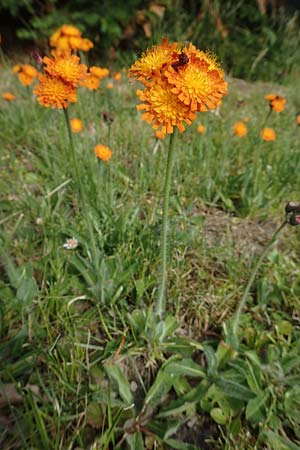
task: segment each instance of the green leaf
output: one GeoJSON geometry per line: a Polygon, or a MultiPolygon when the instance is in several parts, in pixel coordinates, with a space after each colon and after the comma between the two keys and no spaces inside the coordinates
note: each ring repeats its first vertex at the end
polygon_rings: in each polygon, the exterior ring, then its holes
{"type": "Polygon", "coordinates": [[[262,435],[267,441],[271,446],[273,450],[300,450],[300,446],[295,444],[285,437],[283,437],[277,434],[270,430],[266,431],[262,431],[262,435]]]}
{"type": "Polygon", "coordinates": [[[208,369],[208,375],[211,376],[216,376],[217,374],[218,362],[217,357],[214,350],[211,346],[207,345],[204,345],[203,348],[204,353],[206,358],[208,369]]]}
{"type": "Polygon", "coordinates": [[[89,425],[94,428],[99,429],[102,427],[103,423],[103,417],[101,409],[98,403],[96,402],[92,402],[87,405],[86,412],[86,420],[89,425]]]}
{"type": "Polygon", "coordinates": [[[171,375],[167,373],[165,373],[164,368],[161,368],[158,372],[155,380],[148,392],[145,399],[145,404],[148,404],[152,406],[155,406],[159,404],[166,393],[171,389],[172,385],[172,380],[173,382],[171,375]]]}
{"type": "Polygon", "coordinates": [[[130,450],[144,450],[145,448],[144,446],[142,434],[139,432],[126,436],[126,440],[129,446],[130,450]]]}
{"type": "Polygon", "coordinates": [[[223,377],[221,377],[216,380],[216,384],[221,390],[225,396],[239,400],[245,401],[245,402],[253,398],[255,395],[252,391],[241,384],[235,381],[230,380],[223,377]]]}
{"type": "Polygon", "coordinates": [[[103,365],[108,375],[108,377],[116,383],[118,390],[120,396],[123,400],[128,406],[133,404],[133,398],[132,394],[130,390],[129,384],[119,366],[110,362],[103,365]]]}
{"type": "Polygon", "coordinates": [[[226,416],[221,408],[213,408],[210,412],[210,414],[214,421],[218,423],[218,424],[225,425],[230,417],[226,416]]]}
{"type": "Polygon", "coordinates": [[[201,450],[200,447],[195,447],[194,445],[187,443],[174,439],[166,439],[168,440],[163,441],[173,449],[176,450],[201,450]]]}
{"type": "Polygon", "coordinates": [[[165,371],[173,377],[178,376],[200,377],[202,378],[206,376],[205,372],[202,368],[201,366],[196,363],[191,359],[183,359],[179,361],[172,361],[168,364],[164,366],[165,371]]]}
{"type": "Polygon", "coordinates": [[[253,423],[257,423],[263,420],[265,416],[263,408],[266,404],[269,398],[269,392],[267,391],[266,393],[262,392],[256,397],[252,399],[247,403],[246,410],[246,419],[252,422],[253,423]]]}

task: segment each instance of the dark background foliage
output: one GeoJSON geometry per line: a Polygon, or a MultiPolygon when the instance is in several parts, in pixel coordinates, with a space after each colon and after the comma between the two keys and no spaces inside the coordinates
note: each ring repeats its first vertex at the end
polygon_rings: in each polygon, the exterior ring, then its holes
{"type": "Polygon", "coordinates": [[[2,38],[4,49],[11,52],[19,48],[27,51],[33,47],[46,52],[48,39],[54,30],[64,23],[74,24],[82,30],[85,36],[91,38],[95,45],[90,57],[104,62],[117,60],[123,64],[128,64],[148,46],[159,41],[162,36],[181,41],[192,41],[202,49],[210,49],[218,55],[228,72],[234,76],[250,79],[271,79],[281,81],[299,64],[298,48],[300,39],[299,26],[300,0],[267,0],[263,1],[253,0],[241,0],[237,2],[232,0],[167,0],[155,1],[129,0],[125,2],[121,0],[75,0],[71,2],[54,0],[1,0],[0,5],[2,38]]]}

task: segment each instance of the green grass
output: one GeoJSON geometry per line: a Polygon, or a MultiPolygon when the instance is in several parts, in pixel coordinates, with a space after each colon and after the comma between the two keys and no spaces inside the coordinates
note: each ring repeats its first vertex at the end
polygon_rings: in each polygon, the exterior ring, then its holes
{"type": "Polygon", "coordinates": [[[135,87],[124,78],[112,91],[104,88],[95,94],[81,89],[78,104],[70,107],[69,115],[83,119],[85,130],[74,141],[84,191],[84,203],[80,200],[62,111],[42,109],[29,91],[21,87],[6,68],[0,92],[13,91],[18,98],[12,103],[1,102],[1,179],[0,183],[1,201],[0,367],[1,379],[0,405],[2,414],[0,442],[4,449],[70,449],[74,448],[113,449],[237,449],[299,449],[299,306],[300,290],[298,281],[299,241],[297,228],[287,227],[260,269],[241,319],[240,346],[237,352],[231,348],[228,327],[243,293],[255,259],[261,252],[284,217],[284,206],[289,200],[299,200],[300,167],[299,134],[295,119],[299,108],[297,80],[284,87],[229,80],[229,92],[218,114],[205,113],[179,138],[171,193],[169,250],[170,260],[166,319],[158,323],[152,311],[157,292],[162,203],[162,189],[168,142],[160,142],[156,153],[153,129],[140,119],[135,109],[135,87]],[[273,113],[266,123],[277,131],[276,142],[263,142],[259,134],[268,112],[268,105],[263,96],[271,92],[280,93],[287,98],[287,109],[281,114],[273,113]],[[92,148],[98,143],[108,144],[114,153],[108,164],[96,160],[92,148]],[[248,117],[248,135],[240,139],[233,135],[233,123],[248,117]],[[66,239],[74,236],[79,241],[78,249],[71,251],[63,249],[66,239]],[[111,128],[102,120],[104,110],[115,116],[111,128]],[[207,127],[206,134],[199,136],[196,130],[199,121],[207,127]],[[87,217],[90,222],[96,245],[93,249],[87,217]]]}

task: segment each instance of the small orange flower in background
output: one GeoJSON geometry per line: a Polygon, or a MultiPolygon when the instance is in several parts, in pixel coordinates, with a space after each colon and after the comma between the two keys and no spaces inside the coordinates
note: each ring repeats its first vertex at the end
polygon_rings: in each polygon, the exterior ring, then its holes
{"type": "Polygon", "coordinates": [[[275,141],[276,139],[276,135],[275,131],[271,128],[265,128],[261,131],[261,135],[264,141],[275,141]]]}
{"type": "Polygon", "coordinates": [[[28,64],[24,64],[22,65],[18,64],[13,67],[12,71],[13,73],[18,75],[19,80],[24,86],[28,86],[32,84],[34,80],[38,75],[38,71],[33,66],[28,64]]]}
{"type": "Polygon", "coordinates": [[[297,125],[300,126],[300,115],[297,115],[296,120],[297,125]]]}
{"type": "Polygon", "coordinates": [[[204,134],[206,131],[206,127],[204,125],[200,124],[197,126],[197,132],[200,134],[204,134]]]}
{"type": "Polygon", "coordinates": [[[109,82],[108,84],[107,82],[106,88],[109,89],[113,89],[114,85],[113,87],[113,83],[109,82]]]}
{"type": "Polygon", "coordinates": [[[82,34],[80,30],[74,26],[70,25],[64,24],[59,29],[54,32],[50,38],[50,46],[56,48],[58,51],[58,53],[62,53],[70,51],[75,51],[79,50],[84,51],[88,51],[93,47],[93,43],[88,39],[82,38],[82,34]]]}
{"type": "Polygon", "coordinates": [[[106,162],[108,162],[112,155],[112,151],[107,146],[100,144],[99,144],[94,147],[94,151],[96,155],[98,158],[103,160],[106,162]]]}
{"type": "Polygon", "coordinates": [[[157,139],[161,140],[165,139],[166,135],[165,133],[164,133],[160,130],[156,130],[155,135],[157,139]]]}
{"type": "Polygon", "coordinates": [[[212,55],[201,51],[191,44],[187,47],[183,47],[177,43],[171,44],[164,38],[162,44],[150,48],[129,70],[129,77],[136,78],[143,83],[145,89],[136,92],[142,102],[136,109],[145,111],[141,118],[149,123],[153,123],[153,129],[161,128],[164,133],[172,134],[176,126],[181,132],[185,130],[184,123],[190,126],[196,117],[195,113],[214,109],[221,104],[222,97],[227,93],[227,84],[224,80],[224,73],[221,69],[212,55]]]}
{"type": "Polygon", "coordinates": [[[81,120],[77,118],[72,118],[70,121],[71,128],[74,133],[78,133],[82,131],[83,129],[83,124],[81,120]]]}
{"type": "Polygon", "coordinates": [[[115,73],[113,78],[115,79],[113,80],[120,81],[122,76],[121,73],[117,72],[118,73],[115,73]]]}
{"type": "Polygon", "coordinates": [[[243,120],[243,122],[247,123],[249,120],[247,117],[244,117],[243,120]]]}
{"type": "Polygon", "coordinates": [[[100,79],[92,74],[90,73],[82,84],[83,86],[88,88],[90,90],[95,90],[99,88],[100,86],[100,79]]]}
{"type": "Polygon", "coordinates": [[[108,77],[109,73],[109,69],[95,66],[91,66],[89,69],[89,72],[94,76],[100,79],[100,80],[106,77],[108,77]]]}
{"type": "Polygon", "coordinates": [[[270,94],[265,96],[265,99],[269,101],[269,105],[271,109],[277,112],[282,112],[285,108],[286,101],[283,97],[279,95],[270,94]]]}
{"type": "Polygon", "coordinates": [[[234,134],[239,137],[243,137],[247,135],[247,128],[244,122],[236,122],[234,125],[234,134]]]}
{"type": "Polygon", "coordinates": [[[3,99],[7,101],[12,101],[16,99],[15,95],[9,92],[6,92],[2,94],[3,99]]]}

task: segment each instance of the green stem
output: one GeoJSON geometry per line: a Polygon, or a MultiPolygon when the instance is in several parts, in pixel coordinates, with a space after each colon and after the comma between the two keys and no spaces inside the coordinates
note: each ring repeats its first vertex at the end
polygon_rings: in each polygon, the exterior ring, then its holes
{"type": "Polygon", "coordinates": [[[161,244],[161,265],[160,282],[157,301],[156,310],[157,314],[162,320],[165,309],[166,301],[165,292],[166,294],[167,276],[167,249],[168,227],[168,213],[172,171],[174,163],[175,146],[176,136],[176,130],[170,137],[168,153],[167,164],[163,193],[164,198],[163,203],[163,217],[162,221],[161,244]]]}
{"type": "Polygon", "coordinates": [[[75,151],[74,143],[70,123],[68,111],[66,108],[63,108],[64,112],[65,119],[67,127],[70,144],[71,152],[72,164],[74,168],[75,172],[76,181],[79,189],[81,208],[85,210],[85,217],[87,221],[93,252],[93,256],[95,257],[97,251],[95,239],[88,209],[87,204],[84,187],[82,181],[80,174],[77,158],[75,151]]]}
{"type": "Polygon", "coordinates": [[[285,220],[275,232],[258,259],[252,270],[250,277],[247,284],[242,298],[238,306],[235,316],[233,320],[232,329],[233,335],[236,337],[239,325],[240,317],[243,310],[250,290],[254,281],[256,274],[262,263],[265,257],[269,251],[271,247],[284,227],[289,223],[285,220]]]}

